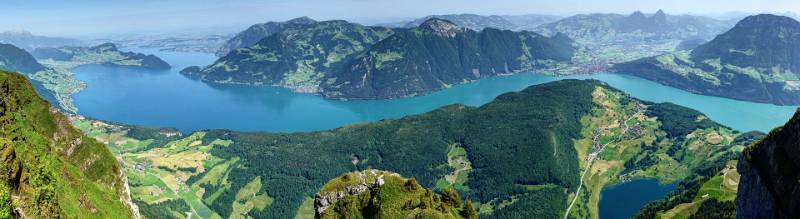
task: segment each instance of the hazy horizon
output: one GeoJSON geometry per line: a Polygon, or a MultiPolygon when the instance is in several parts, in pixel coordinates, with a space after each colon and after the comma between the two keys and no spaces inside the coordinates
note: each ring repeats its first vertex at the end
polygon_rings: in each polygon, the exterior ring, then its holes
{"type": "Polygon", "coordinates": [[[779,13],[800,11],[800,0],[774,0],[767,3],[742,0],[715,0],[700,2],[681,0],[666,2],[656,2],[625,0],[605,0],[586,2],[577,0],[547,1],[499,0],[488,6],[484,1],[469,0],[461,1],[452,0],[434,1],[413,0],[398,2],[383,0],[372,1],[362,0],[345,0],[335,1],[313,0],[294,1],[284,0],[265,1],[243,0],[222,1],[214,0],[181,0],[165,1],[151,0],[133,1],[127,0],[110,2],[97,0],[58,1],[46,0],[33,2],[21,0],[0,1],[0,8],[6,9],[0,16],[0,31],[26,30],[38,35],[92,38],[116,35],[171,33],[224,34],[235,32],[253,24],[271,21],[281,21],[302,16],[307,16],[320,20],[343,19],[366,24],[397,21],[438,14],[468,13],[486,15],[506,15],[541,14],[565,16],[582,13],[617,13],[626,14],[639,10],[649,14],[661,9],[670,14],[723,15],[727,13],[779,13]]]}

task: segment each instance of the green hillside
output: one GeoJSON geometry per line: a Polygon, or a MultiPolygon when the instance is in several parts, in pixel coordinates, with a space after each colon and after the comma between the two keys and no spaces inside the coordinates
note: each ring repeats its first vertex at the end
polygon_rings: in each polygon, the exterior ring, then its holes
{"type": "Polygon", "coordinates": [[[572,40],[562,35],[549,38],[530,32],[516,32],[488,28],[478,32],[460,27],[446,20],[432,18],[415,28],[395,31],[393,35],[373,46],[347,63],[340,71],[327,75],[322,86],[322,94],[327,97],[349,99],[377,99],[420,95],[443,89],[450,86],[486,77],[513,73],[525,70],[541,69],[553,66],[558,63],[571,61],[574,51],[572,40]]]}
{"type": "Polygon", "coordinates": [[[301,28],[307,26],[313,25],[316,21],[307,17],[299,17],[283,22],[270,22],[253,25],[229,39],[216,51],[216,55],[220,56],[224,56],[237,49],[251,46],[257,43],[262,39],[290,28],[301,28]]]}
{"type": "Polygon", "coordinates": [[[284,26],[283,30],[266,37],[251,46],[234,50],[221,58],[214,63],[201,69],[188,68],[181,72],[188,76],[199,78],[205,81],[224,83],[261,84],[285,86],[303,92],[316,92],[325,75],[334,69],[344,60],[355,54],[365,50],[374,44],[390,35],[392,30],[381,27],[370,27],[339,20],[315,22],[284,26]]]}
{"type": "Polygon", "coordinates": [[[85,137],[81,132],[70,125],[70,121],[38,96],[26,78],[18,74],[0,71],[0,131],[0,202],[0,218],[15,217],[34,218],[128,218],[135,215],[123,200],[128,200],[125,176],[121,174],[122,168],[114,156],[105,146],[90,138],[85,137]]]}

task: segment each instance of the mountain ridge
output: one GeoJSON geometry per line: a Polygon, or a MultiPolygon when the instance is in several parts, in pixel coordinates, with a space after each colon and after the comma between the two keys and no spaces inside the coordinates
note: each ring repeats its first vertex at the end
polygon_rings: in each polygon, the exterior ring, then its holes
{"type": "Polygon", "coordinates": [[[685,51],[645,58],[615,65],[612,70],[619,73],[633,75],[696,93],[749,101],[782,105],[790,105],[800,103],[800,65],[797,64],[800,59],[800,23],[790,18],[773,15],[763,14],[745,18],[729,31],[718,36],[713,40],[699,46],[691,51],[685,51]]]}
{"type": "Polygon", "coordinates": [[[299,92],[318,93],[328,98],[339,99],[379,99],[421,95],[442,89],[454,84],[463,83],[483,77],[548,67],[571,60],[574,48],[570,39],[562,35],[546,37],[530,32],[516,32],[487,28],[479,32],[458,26],[447,20],[432,18],[419,27],[407,29],[391,29],[363,26],[342,21],[332,21],[316,22],[311,28],[287,29],[282,32],[263,39],[253,46],[236,50],[205,68],[193,67],[181,71],[184,75],[210,82],[284,86],[299,92]],[[313,37],[319,49],[312,50],[307,45],[313,37]],[[458,63],[451,66],[445,63],[458,63]]]}
{"type": "Polygon", "coordinates": [[[0,70],[0,136],[0,173],[0,217],[65,218],[131,218],[136,214],[134,205],[129,202],[130,198],[126,180],[116,159],[106,147],[93,139],[85,136],[79,131],[71,126],[70,121],[38,96],[32,86],[24,76],[0,70]]]}

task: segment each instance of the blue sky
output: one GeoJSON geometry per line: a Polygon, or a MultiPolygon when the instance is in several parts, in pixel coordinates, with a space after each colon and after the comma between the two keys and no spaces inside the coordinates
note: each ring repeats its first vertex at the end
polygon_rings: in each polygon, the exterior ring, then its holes
{"type": "Polygon", "coordinates": [[[800,0],[681,0],[663,1],[641,0],[560,0],[556,1],[530,0],[293,0],[157,0],[0,0],[0,31],[25,29],[40,35],[69,36],[93,36],[117,34],[173,32],[231,32],[253,24],[273,20],[284,20],[300,16],[309,16],[316,19],[345,19],[368,23],[435,14],[456,13],[501,14],[522,14],[531,13],[565,15],[577,13],[598,12],[629,13],[636,10],[651,12],[661,8],[670,13],[716,14],[735,11],[744,12],[800,12],[800,0]]]}

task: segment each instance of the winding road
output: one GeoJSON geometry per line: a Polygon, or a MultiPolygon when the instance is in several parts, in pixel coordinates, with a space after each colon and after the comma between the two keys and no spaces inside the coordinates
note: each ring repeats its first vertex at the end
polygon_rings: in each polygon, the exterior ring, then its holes
{"type": "MultiPolygon", "coordinates": [[[[610,144],[615,143],[621,140],[624,133],[627,133],[630,127],[627,124],[627,122],[634,118],[635,115],[644,111],[644,107],[637,107],[637,112],[630,116],[621,124],[625,128],[621,131],[619,136],[614,140],[602,145],[602,146],[593,152],[588,155],[589,159],[586,168],[581,175],[579,185],[575,192],[575,196],[566,210],[564,215],[564,219],[568,219],[571,209],[574,205],[577,200],[580,196],[580,193],[583,186],[585,176],[591,168],[592,164],[599,154],[604,148],[610,144]]],[[[594,139],[592,145],[595,145],[594,139]]],[[[597,134],[598,130],[594,133],[597,134]]]]}

